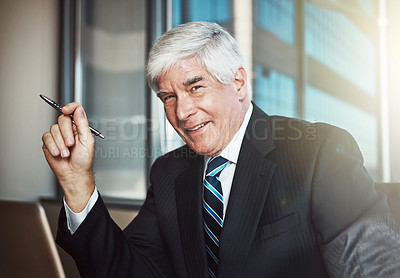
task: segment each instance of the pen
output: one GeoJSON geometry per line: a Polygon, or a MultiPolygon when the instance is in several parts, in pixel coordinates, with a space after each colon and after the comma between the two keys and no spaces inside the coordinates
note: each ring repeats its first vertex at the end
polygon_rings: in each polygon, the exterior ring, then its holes
{"type": "MultiPolygon", "coordinates": [[[[47,97],[41,94],[39,96],[47,103],[55,109],[61,113],[63,112],[61,110],[62,108],[59,104],[47,97]]],[[[89,125],[89,129],[91,130],[92,134],[93,134],[101,138],[101,139],[105,139],[105,136],[99,131],[89,125]]],[[[73,124],[74,123],[73,116],[71,115],[69,115],[72,120],[73,124]]]]}

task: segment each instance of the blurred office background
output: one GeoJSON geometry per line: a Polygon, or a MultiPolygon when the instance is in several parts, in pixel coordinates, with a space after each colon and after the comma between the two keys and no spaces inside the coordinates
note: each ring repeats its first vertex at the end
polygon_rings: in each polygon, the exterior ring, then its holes
{"type": "Polygon", "coordinates": [[[400,115],[400,79],[397,75],[400,70],[400,1],[394,0],[121,0],[0,0],[0,142],[1,176],[0,199],[35,200],[42,198],[57,198],[61,196],[53,176],[43,157],[41,149],[41,136],[56,120],[57,114],[37,96],[42,93],[62,103],[74,100],[82,102],[93,125],[104,132],[106,140],[97,139],[95,168],[97,184],[102,193],[110,202],[140,204],[145,196],[150,166],[156,157],[182,144],[164,118],[162,104],[147,87],[144,74],[146,56],[151,45],[163,32],[179,24],[189,21],[214,21],[227,28],[238,41],[245,56],[247,68],[251,76],[253,90],[252,99],[267,113],[330,123],[348,130],[356,139],[365,158],[365,166],[376,182],[400,181],[400,132],[396,125],[400,115]]]}
{"type": "MultiPolygon", "coordinates": [[[[31,201],[42,201],[54,234],[62,194],[43,156],[41,148],[41,136],[57,120],[57,113],[38,97],[41,92],[63,104],[75,100],[84,104],[91,124],[103,131],[106,140],[96,139],[95,162],[96,182],[116,223],[123,229],[132,218],[145,197],[150,166],[156,157],[182,144],[164,118],[162,104],[147,87],[144,74],[146,55],[153,42],[165,31],[181,23],[200,20],[217,22],[228,29],[238,41],[245,57],[253,88],[252,99],[268,113],[330,123],[348,130],[356,139],[365,158],[365,166],[376,182],[400,182],[400,130],[397,126],[400,103],[400,30],[400,1],[396,0],[101,0],[0,0],[0,178],[0,199],[31,201]]],[[[65,252],[58,249],[67,277],[79,277],[75,264],[65,252]]],[[[398,204],[398,184],[394,184],[392,198],[398,204]]]]}

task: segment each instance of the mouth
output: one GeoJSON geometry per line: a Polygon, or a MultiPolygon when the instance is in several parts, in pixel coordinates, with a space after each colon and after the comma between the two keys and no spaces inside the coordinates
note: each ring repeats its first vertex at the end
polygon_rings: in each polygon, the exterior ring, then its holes
{"type": "Polygon", "coordinates": [[[203,127],[209,123],[209,121],[205,122],[196,126],[192,128],[187,128],[188,131],[196,131],[203,127]]]}

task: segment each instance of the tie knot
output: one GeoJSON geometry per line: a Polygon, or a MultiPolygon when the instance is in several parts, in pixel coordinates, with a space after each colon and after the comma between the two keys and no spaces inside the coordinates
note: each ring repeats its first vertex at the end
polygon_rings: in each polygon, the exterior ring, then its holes
{"type": "Polygon", "coordinates": [[[226,167],[228,160],[220,156],[216,156],[218,157],[212,157],[209,161],[207,165],[206,176],[216,176],[218,177],[223,169],[226,167]]]}

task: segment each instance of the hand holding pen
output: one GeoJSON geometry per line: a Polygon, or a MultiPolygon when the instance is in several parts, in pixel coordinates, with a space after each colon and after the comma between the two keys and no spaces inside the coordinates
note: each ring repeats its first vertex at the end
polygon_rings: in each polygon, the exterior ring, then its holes
{"type": "MultiPolygon", "coordinates": [[[[62,109],[61,105],[60,105],[51,99],[41,94],[39,96],[48,104],[53,107],[53,108],[61,113],[62,113],[62,109]]],[[[92,134],[93,134],[100,137],[101,139],[105,139],[104,135],[103,135],[97,130],[89,125],[89,129],[91,130],[92,134]]],[[[69,116],[71,117],[73,123],[74,123],[73,118],[74,117],[70,114],[69,116]]]]}
{"type": "Polygon", "coordinates": [[[42,147],[45,157],[49,165],[55,174],[64,192],[66,202],[70,208],[75,212],[81,211],[86,205],[95,188],[93,171],[94,151],[95,141],[87,119],[86,114],[83,108],[79,103],[74,102],[66,105],[60,109],[63,114],[58,117],[58,123],[51,126],[49,131],[44,133],[42,137],[43,144],[42,147]]]}

